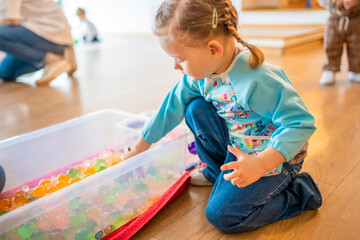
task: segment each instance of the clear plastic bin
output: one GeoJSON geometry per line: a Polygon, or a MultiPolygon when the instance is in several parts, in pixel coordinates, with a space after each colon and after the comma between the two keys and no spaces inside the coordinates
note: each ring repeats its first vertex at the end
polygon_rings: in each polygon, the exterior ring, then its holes
{"type": "MultiPolygon", "coordinates": [[[[82,180],[0,216],[0,239],[99,239],[116,229],[143,212],[165,192],[184,172],[185,167],[187,131],[182,128],[176,128],[170,138],[166,138],[145,152],[88,177],[82,180]]],[[[0,142],[0,162],[6,171],[7,181],[4,191],[8,190],[67,166],[105,150],[114,148],[123,150],[135,143],[141,131],[138,125],[147,120],[138,116],[114,110],[105,110],[6,140],[0,142]]]]}

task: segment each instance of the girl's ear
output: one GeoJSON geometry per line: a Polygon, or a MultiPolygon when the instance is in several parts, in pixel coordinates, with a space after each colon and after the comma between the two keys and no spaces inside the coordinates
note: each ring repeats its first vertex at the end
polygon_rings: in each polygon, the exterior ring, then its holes
{"type": "Polygon", "coordinates": [[[216,59],[221,57],[224,51],[222,44],[219,41],[215,40],[210,40],[212,41],[208,42],[207,47],[210,52],[211,56],[215,58],[216,58],[216,59]]]}

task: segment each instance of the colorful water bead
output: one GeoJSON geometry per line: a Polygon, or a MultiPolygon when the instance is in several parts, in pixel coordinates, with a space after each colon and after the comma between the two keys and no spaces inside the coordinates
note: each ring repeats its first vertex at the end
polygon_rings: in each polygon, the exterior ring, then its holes
{"type": "Polygon", "coordinates": [[[71,178],[81,178],[82,176],[81,172],[76,168],[72,168],[67,171],[67,175],[71,178]]]}
{"type": "Polygon", "coordinates": [[[79,226],[83,223],[85,222],[86,218],[85,214],[83,212],[79,211],[75,212],[70,218],[70,222],[75,226],[79,226]]]}
{"type": "Polygon", "coordinates": [[[54,226],[58,229],[63,229],[68,225],[70,221],[69,219],[66,215],[62,214],[60,215],[59,215],[52,219],[54,226]]]}
{"type": "Polygon", "coordinates": [[[46,230],[40,229],[38,230],[36,230],[31,236],[31,240],[48,240],[50,237],[50,232],[46,230]]]}
{"type": "Polygon", "coordinates": [[[18,230],[18,235],[22,237],[23,239],[27,239],[27,238],[31,237],[32,234],[38,229],[35,223],[31,222],[27,222],[27,223],[22,224],[18,230]]]}
{"type": "Polygon", "coordinates": [[[70,184],[68,185],[70,185],[77,182],[81,180],[81,178],[80,178],[74,177],[76,178],[71,178],[68,183],[70,184]]]}
{"type": "Polygon", "coordinates": [[[39,198],[40,198],[46,195],[47,193],[47,192],[44,186],[40,185],[39,185],[33,189],[32,194],[33,195],[39,198]]]}
{"type": "Polygon", "coordinates": [[[98,172],[102,171],[106,169],[106,160],[104,159],[97,159],[95,163],[95,168],[96,172],[98,172]]]}
{"type": "Polygon", "coordinates": [[[1,216],[9,212],[9,210],[7,209],[0,209],[0,216],[1,216]]]}
{"type": "Polygon", "coordinates": [[[78,231],[77,232],[75,236],[75,240],[93,240],[95,239],[94,234],[95,233],[91,232],[93,231],[86,228],[83,228],[78,231]]]}
{"type": "Polygon", "coordinates": [[[4,209],[9,210],[10,206],[11,208],[11,203],[10,199],[6,198],[2,199],[0,199],[0,209],[4,210],[6,210],[4,209]]]}
{"type": "Polygon", "coordinates": [[[75,210],[76,209],[85,202],[84,201],[82,198],[78,197],[77,198],[71,199],[69,203],[71,209],[75,210]]]}
{"type": "Polygon", "coordinates": [[[51,218],[48,216],[43,216],[39,218],[36,223],[38,228],[38,229],[49,230],[51,229],[53,225],[52,222],[51,218]]]}
{"type": "Polygon", "coordinates": [[[57,180],[60,181],[68,182],[70,178],[67,174],[60,174],[57,176],[57,180]]]}
{"type": "Polygon", "coordinates": [[[31,194],[30,194],[28,195],[27,195],[26,199],[26,203],[29,203],[34,201],[38,199],[39,198],[31,194]]]}

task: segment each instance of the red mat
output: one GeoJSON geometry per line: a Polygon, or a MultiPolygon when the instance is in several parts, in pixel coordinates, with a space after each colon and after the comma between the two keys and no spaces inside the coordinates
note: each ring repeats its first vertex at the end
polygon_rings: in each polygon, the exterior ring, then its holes
{"type": "Polygon", "coordinates": [[[155,216],[159,211],[176,198],[183,192],[187,189],[190,183],[190,176],[188,171],[186,171],[162,196],[143,213],[136,218],[119,228],[113,232],[107,235],[102,239],[106,240],[113,239],[113,240],[117,239],[126,240],[130,238],[155,216]]]}

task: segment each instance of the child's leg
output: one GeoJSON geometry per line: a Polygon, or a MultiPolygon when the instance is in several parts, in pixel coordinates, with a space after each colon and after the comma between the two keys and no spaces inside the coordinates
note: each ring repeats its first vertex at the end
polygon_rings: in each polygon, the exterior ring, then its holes
{"type": "Polygon", "coordinates": [[[324,66],[323,70],[327,70],[329,71],[336,72],[340,71],[341,55],[342,57],[343,45],[345,40],[344,35],[344,33],[339,32],[339,20],[338,18],[330,17],[330,18],[326,26],[324,44],[327,57],[327,62],[324,66]]]}
{"type": "Polygon", "coordinates": [[[195,99],[187,105],[185,116],[185,121],[194,134],[195,138],[196,149],[200,159],[207,164],[206,168],[203,171],[203,175],[210,181],[214,183],[221,172],[220,167],[224,162],[227,154],[234,156],[227,151],[227,146],[229,142],[228,132],[225,121],[217,115],[216,110],[212,104],[207,102],[202,97],[195,99]]]}
{"type": "Polygon", "coordinates": [[[322,203],[322,197],[316,185],[310,175],[306,173],[298,174],[302,166],[302,162],[296,165],[292,165],[284,162],[282,172],[278,175],[263,177],[256,182],[244,188],[240,188],[223,179],[224,172],[221,173],[211,193],[206,210],[206,216],[209,222],[224,232],[235,233],[247,231],[261,227],[267,224],[292,217],[298,214],[303,210],[316,209],[320,207],[322,203]]]}
{"type": "Polygon", "coordinates": [[[349,65],[349,71],[352,72],[356,73],[360,73],[360,47],[359,49],[360,43],[360,17],[356,17],[358,18],[351,18],[349,21],[348,31],[346,39],[347,48],[347,52],[349,65]]]}

